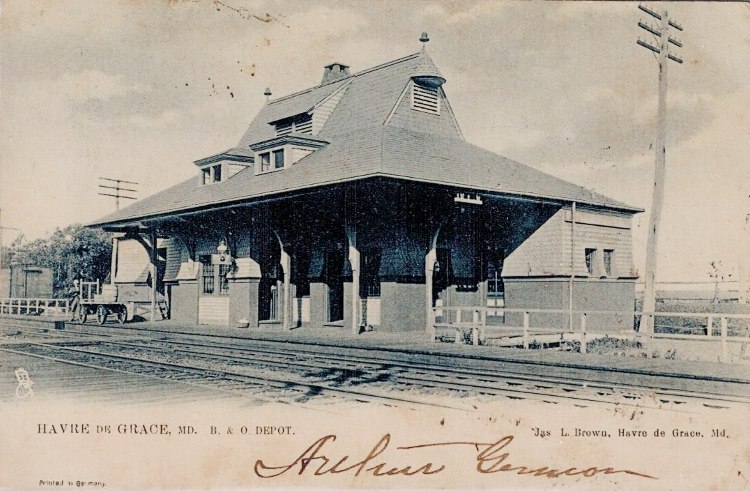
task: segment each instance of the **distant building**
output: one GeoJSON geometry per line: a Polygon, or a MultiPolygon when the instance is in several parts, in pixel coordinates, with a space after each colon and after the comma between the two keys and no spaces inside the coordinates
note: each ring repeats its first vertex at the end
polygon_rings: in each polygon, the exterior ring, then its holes
{"type": "Polygon", "coordinates": [[[51,269],[16,263],[5,269],[0,270],[0,298],[43,298],[45,299],[53,297],[53,275],[51,269]]]}
{"type": "MultiPolygon", "coordinates": [[[[235,147],[196,161],[197,176],[90,224],[140,240],[146,251],[150,248],[148,237],[160,236],[165,258],[163,284],[173,318],[189,324],[272,326],[373,326],[377,329],[401,331],[425,330],[433,306],[504,306],[511,308],[552,309],[572,309],[633,311],[635,276],[632,260],[631,217],[640,210],[470,144],[464,138],[444,90],[445,79],[424,50],[354,74],[342,63],[326,65],[320,85],[267,102],[235,147]]],[[[632,315],[590,317],[590,329],[619,329],[632,326],[632,315]]],[[[568,316],[557,314],[537,322],[564,323],[568,316]]],[[[488,320],[519,324],[517,315],[488,320]]]]}

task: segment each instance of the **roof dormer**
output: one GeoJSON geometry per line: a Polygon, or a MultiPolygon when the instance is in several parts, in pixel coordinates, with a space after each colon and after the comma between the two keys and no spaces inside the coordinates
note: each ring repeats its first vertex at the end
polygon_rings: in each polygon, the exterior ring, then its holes
{"type": "Polygon", "coordinates": [[[311,153],[327,145],[328,141],[309,137],[298,133],[292,133],[278,137],[265,141],[250,146],[250,150],[254,152],[255,173],[256,175],[279,171],[292,166],[311,153]]]}
{"type": "Polygon", "coordinates": [[[200,168],[200,179],[201,185],[207,185],[222,182],[227,180],[242,170],[253,164],[253,153],[240,148],[235,148],[225,152],[204,158],[193,162],[200,168]]]}

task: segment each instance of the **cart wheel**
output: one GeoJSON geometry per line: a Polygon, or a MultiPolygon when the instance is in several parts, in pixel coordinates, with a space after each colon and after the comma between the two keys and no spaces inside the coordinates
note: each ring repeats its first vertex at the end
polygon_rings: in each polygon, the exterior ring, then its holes
{"type": "Polygon", "coordinates": [[[127,316],[127,308],[123,305],[118,311],[116,316],[118,323],[123,324],[126,322],[127,316]]]}
{"type": "Polygon", "coordinates": [[[85,323],[87,319],[88,311],[86,307],[80,306],[77,315],[76,314],[76,319],[79,324],[83,324],[85,323]]]}
{"type": "Polygon", "coordinates": [[[97,321],[99,325],[103,325],[106,321],[107,317],[107,310],[105,306],[103,305],[98,305],[96,313],[97,317],[97,321]]]}

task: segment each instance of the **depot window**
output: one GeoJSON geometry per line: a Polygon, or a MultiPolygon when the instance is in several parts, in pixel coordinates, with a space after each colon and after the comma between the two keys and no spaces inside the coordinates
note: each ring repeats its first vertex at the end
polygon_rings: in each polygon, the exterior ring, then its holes
{"type": "Polygon", "coordinates": [[[614,276],[614,255],[615,251],[612,249],[604,249],[603,254],[603,259],[605,275],[608,277],[614,276]]]}
{"type": "Polygon", "coordinates": [[[595,270],[596,262],[596,248],[585,248],[585,263],[587,271],[589,275],[593,275],[595,270]]]}
{"type": "Polygon", "coordinates": [[[223,264],[217,265],[212,264],[212,255],[204,255],[200,257],[201,269],[201,293],[204,295],[227,295],[229,292],[228,274],[231,266],[223,264]]]}

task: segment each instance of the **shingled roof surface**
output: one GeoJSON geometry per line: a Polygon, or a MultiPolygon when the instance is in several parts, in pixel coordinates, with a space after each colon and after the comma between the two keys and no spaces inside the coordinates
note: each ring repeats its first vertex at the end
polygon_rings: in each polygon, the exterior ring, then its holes
{"type": "Polygon", "coordinates": [[[269,102],[254,119],[236,147],[242,151],[251,145],[276,137],[275,129],[270,123],[309,111],[341,88],[345,93],[316,137],[331,142],[281,171],[256,175],[252,165],[224,181],[203,186],[198,175],[98,220],[90,225],[102,226],[119,224],[192,210],[210,208],[298,190],[369,177],[382,176],[455,186],[481,191],[581,203],[624,211],[635,212],[643,211],[470,144],[463,140],[457,127],[454,136],[417,131],[412,127],[398,127],[387,123],[411,79],[432,62],[425,53],[417,53],[364,71],[339,80],[269,102]]]}

